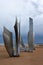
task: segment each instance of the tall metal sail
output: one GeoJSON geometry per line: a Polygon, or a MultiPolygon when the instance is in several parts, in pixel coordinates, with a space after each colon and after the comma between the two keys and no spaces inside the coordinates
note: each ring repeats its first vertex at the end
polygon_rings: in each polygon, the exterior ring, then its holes
{"type": "Polygon", "coordinates": [[[28,36],[29,40],[28,44],[29,46],[29,51],[33,51],[33,20],[30,16],[29,21],[29,34],[28,32],[29,38],[28,36]]]}
{"type": "Polygon", "coordinates": [[[19,40],[20,44],[24,49],[25,47],[25,46],[23,42],[23,40],[20,33],[20,21],[19,23],[19,40]]]}
{"type": "Polygon", "coordinates": [[[16,55],[19,55],[18,49],[19,41],[19,37],[18,33],[19,35],[18,30],[18,28],[17,17],[16,20],[14,27],[16,39],[16,55]]]}
{"type": "Polygon", "coordinates": [[[12,57],[14,53],[13,48],[13,43],[12,36],[12,32],[11,32],[6,28],[4,26],[3,36],[5,47],[10,57],[12,57]]]}

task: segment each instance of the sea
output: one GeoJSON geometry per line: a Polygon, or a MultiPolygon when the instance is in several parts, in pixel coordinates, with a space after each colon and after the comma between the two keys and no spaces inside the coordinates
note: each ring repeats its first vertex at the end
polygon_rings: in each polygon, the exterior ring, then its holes
{"type": "MultiPolygon", "coordinates": [[[[35,35],[34,39],[34,43],[37,44],[43,44],[43,35],[35,35]]],[[[22,39],[24,43],[24,44],[28,43],[28,39],[27,36],[23,35],[22,34],[22,39]]],[[[4,44],[3,38],[3,35],[0,35],[0,44],[4,45],[2,44],[4,44]]],[[[13,40],[15,40],[15,37],[13,37],[13,40]]]]}

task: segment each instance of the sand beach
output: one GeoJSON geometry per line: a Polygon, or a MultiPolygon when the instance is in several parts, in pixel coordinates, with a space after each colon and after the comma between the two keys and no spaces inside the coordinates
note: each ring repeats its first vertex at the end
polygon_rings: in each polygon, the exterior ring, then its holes
{"type": "Polygon", "coordinates": [[[20,53],[20,57],[9,57],[9,56],[5,48],[5,46],[1,45],[0,46],[0,65],[43,65],[43,46],[41,46],[37,45],[35,51],[34,49],[33,53],[29,52],[22,52],[20,53]]]}

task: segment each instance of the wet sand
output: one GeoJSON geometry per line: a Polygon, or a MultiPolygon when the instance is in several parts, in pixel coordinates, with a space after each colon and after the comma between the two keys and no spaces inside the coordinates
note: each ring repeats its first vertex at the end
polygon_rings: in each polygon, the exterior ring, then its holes
{"type": "Polygon", "coordinates": [[[37,46],[35,50],[34,49],[33,53],[29,52],[22,52],[20,53],[20,57],[11,57],[11,59],[6,51],[5,47],[4,46],[0,46],[0,65],[43,65],[43,46],[37,46]]]}

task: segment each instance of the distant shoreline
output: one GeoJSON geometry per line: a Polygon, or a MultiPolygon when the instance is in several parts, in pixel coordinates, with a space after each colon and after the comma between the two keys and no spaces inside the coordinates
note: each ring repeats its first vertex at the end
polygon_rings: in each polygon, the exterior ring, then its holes
{"type": "MultiPolygon", "coordinates": [[[[36,43],[33,45],[43,45],[43,43],[36,43]]],[[[0,43],[0,45],[4,46],[4,43],[0,43]]],[[[25,43],[25,45],[29,45],[27,44],[25,43]]]]}

